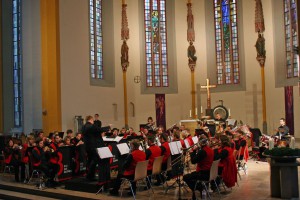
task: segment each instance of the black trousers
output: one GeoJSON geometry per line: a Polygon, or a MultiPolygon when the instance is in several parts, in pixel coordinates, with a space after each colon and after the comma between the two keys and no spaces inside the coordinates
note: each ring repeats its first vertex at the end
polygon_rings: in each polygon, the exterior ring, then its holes
{"type": "Polygon", "coordinates": [[[56,174],[58,173],[59,167],[57,164],[49,163],[45,163],[47,164],[42,164],[36,168],[40,170],[49,178],[50,181],[53,181],[55,177],[56,174]]]}
{"type": "MultiPolygon", "coordinates": [[[[116,181],[113,188],[114,191],[118,191],[120,188],[122,181],[121,179],[124,178],[131,180],[135,179],[134,178],[134,175],[128,175],[118,174],[116,181]]],[[[133,191],[135,194],[136,190],[136,182],[131,182],[133,191]]]]}
{"type": "Polygon", "coordinates": [[[14,166],[15,178],[15,179],[18,183],[20,180],[20,175],[19,177],[20,169],[21,167],[21,180],[22,182],[25,178],[25,164],[20,161],[16,160],[15,160],[10,163],[14,166]]]}
{"type": "MultiPolygon", "coordinates": [[[[196,183],[198,180],[207,181],[209,180],[210,170],[204,170],[197,172],[193,172],[189,174],[184,175],[183,178],[183,179],[192,191],[194,191],[194,190],[196,183]]],[[[201,185],[197,185],[200,186],[196,188],[199,188],[201,190],[202,190],[201,185]]]]}
{"type": "Polygon", "coordinates": [[[104,184],[108,181],[110,180],[110,159],[108,158],[104,159],[100,159],[98,154],[97,154],[96,150],[87,150],[87,169],[88,171],[86,177],[89,179],[93,179],[95,176],[96,165],[98,164],[99,178],[99,180],[98,180],[100,184],[104,184]]]}

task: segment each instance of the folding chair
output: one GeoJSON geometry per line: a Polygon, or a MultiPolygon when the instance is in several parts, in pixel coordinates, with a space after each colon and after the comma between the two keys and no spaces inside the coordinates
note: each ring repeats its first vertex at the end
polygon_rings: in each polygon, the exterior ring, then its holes
{"type": "Polygon", "coordinates": [[[246,175],[247,173],[245,158],[245,155],[242,160],[241,158],[240,160],[240,156],[242,152],[241,153],[241,148],[240,148],[237,155],[236,160],[237,165],[238,169],[238,175],[240,178],[241,181],[241,177],[239,172],[239,168],[243,168],[242,169],[246,175]]]}
{"type": "MultiPolygon", "coordinates": [[[[147,179],[149,182],[149,179],[147,175],[147,168],[149,160],[145,160],[147,161],[142,161],[137,163],[135,170],[134,180],[130,180],[125,178],[124,177],[121,185],[125,184],[124,183],[124,182],[128,182],[130,184],[130,188],[133,195],[134,200],[136,199],[135,195],[133,191],[132,184],[132,182],[138,182],[136,181],[147,179]]],[[[122,196],[123,191],[123,187],[122,186],[121,195],[122,196]]],[[[148,188],[147,184],[146,185],[148,188]]]]}
{"type": "Polygon", "coordinates": [[[207,194],[208,198],[211,199],[208,189],[206,185],[207,184],[208,184],[212,181],[214,182],[218,191],[219,195],[221,195],[220,192],[219,188],[215,181],[218,176],[218,167],[220,160],[221,159],[213,161],[210,171],[210,177],[208,181],[202,180],[198,180],[195,185],[194,190],[195,192],[197,187],[197,185],[200,183],[203,187],[204,185],[204,189],[207,194]]]}
{"type": "Polygon", "coordinates": [[[154,159],[152,171],[152,174],[148,176],[148,179],[147,179],[150,185],[152,192],[154,193],[151,182],[150,181],[149,176],[153,176],[158,175],[161,173],[161,170],[163,158],[165,156],[161,156],[154,158],[154,159]]]}
{"type": "Polygon", "coordinates": [[[28,184],[30,183],[33,178],[39,179],[38,188],[39,189],[44,189],[45,187],[44,172],[43,174],[42,170],[38,169],[38,167],[36,167],[33,165],[33,161],[32,154],[29,154],[29,161],[32,167],[32,172],[30,177],[27,183],[28,184]]]}
{"type": "Polygon", "coordinates": [[[9,174],[10,173],[12,172],[12,169],[14,169],[13,165],[12,165],[8,163],[6,163],[6,157],[4,152],[2,150],[2,154],[4,159],[4,167],[3,174],[7,173],[6,172],[7,169],[9,174]]]}

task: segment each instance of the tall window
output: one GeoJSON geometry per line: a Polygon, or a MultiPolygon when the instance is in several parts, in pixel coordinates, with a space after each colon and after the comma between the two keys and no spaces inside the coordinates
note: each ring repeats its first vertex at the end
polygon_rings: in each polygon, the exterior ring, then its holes
{"type": "Polygon", "coordinates": [[[285,32],[286,52],[286,57],[287,77],[289,78],[298,77],[298,61],[296,56],[294,52],[294,47],[298,47],[297,18],[297,11],[296,0],[284,0],[284,12],[285,32]]]}
{"type": "Polygon", "coordinates": [[[90,72],[91,78],[96,79],[103,79],[103,50],[102,45],[103,47],[102,32],[102,0],[89,0],[90,12],[89,11],[90,27],[90,72]]]}
{"type": "Polygon", "coordinates": [[[166,16],[166,0],[144,0],[144,8],[145,30],[145,38],[146,60],[146,79],[147,87],[169,87],[168,72],[167,47],[167,39],[166,16]]]}
{"type": "Polygon", "coordinates": [[[22,125],[22,117],[23,119],[22,112],[22,78],[21,80],[22,74],[22,57],[21,52],[22,54],[21,47],[21,0],[13,0],[13,17],[12,15],[13,23],[13,28],[12,32],[13,36],[13,75],[14,93],[13,91],[14,99],[14,126],[17,127],[21,127],[22,125]]]}
{"type": "Polygon", "coordinates": [[[216,46],[216,53],[217,75],[217,82],[219,85],[232,84],[236,84],[240,83],[239,57],[238,48],[238,39],[237,16],[237,7],[236,0],[214,0],[214,12],[215,24],[216,46]]]}

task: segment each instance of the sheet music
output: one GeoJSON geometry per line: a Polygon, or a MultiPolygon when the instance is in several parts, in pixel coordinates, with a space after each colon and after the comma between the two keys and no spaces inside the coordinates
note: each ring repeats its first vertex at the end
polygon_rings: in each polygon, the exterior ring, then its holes
{"type": "Polygon", "coordinates": [[[187,149],[188,147],[189,149],[190,145],[187,139],[184,140],[184,142],[187,149]]]}
{"type": "Polygon", "coordinates": [[[111,138],[106,136],[104,138],[103,136],[103,141],[106,141],[113,142],[115,138],[111,138]]]}
{"type": "Polygon", "coordinates": [[[120,142],[121,139],[122,141],[123,137],[122,136],[118,136],[113,140],[118,143],[120,142]]]}
{"type": "Polygon", "coordinates": [[[122,144],[118,144],[116,145],[121,155],[128,154],[129,154],[130,150],[127,144],[128,143],[120,143],[122,144]]]}
{"type": "Polygon", "coordinates": [[[228,119],[226,120],[228,123],[228,125],[233,125],[234,127],[236,120],[237,119],[228,119]]]}
{"type": "Polygon", "coordinates": [[[144,150],[140,144],[139,149],[140,151],[144,151],[144,150]]]}
{"type": "Polygon", "coordinates": [[[199,139],[197,136],[193,136],[195,137],[192,137],[192,139],[194,143],[194,144],[198,143],[199,139]]]}
{"type": "Polygon", "coordinates": [[[171,152],[172,155],[176,155],[182,153],[182,146],[180,141],[173,141],[175,142],[170,142],[169,144],[171,152]]]}
{"type": "Polygon", "coordinates": [[[113,156],[109,148],[107,147],[100,147],[102,148],[97,148],[97,152],[100,158],[102,159],[106,158],[110,158],[113,157],[113,156]]]}

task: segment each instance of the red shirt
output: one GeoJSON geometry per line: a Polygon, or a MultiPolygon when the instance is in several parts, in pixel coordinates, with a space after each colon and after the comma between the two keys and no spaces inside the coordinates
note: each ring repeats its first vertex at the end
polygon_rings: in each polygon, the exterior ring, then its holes
{"type": "Polygon", "coordinates": [[[196,171],[198,172],[204,170],[210,170],[211,167],[213,162],[214,156],[214,152],[210,147],[206,146],[204,146],[203,148],[202,146],[202,151],[203,149],[206,153],[206,157],[204,159],[197,163],[196,171]]]}
{"type": "Polygon", "coordinates": [[[153,163],[155,158],[161,156],[162,152],[161,148],[156,145],[151,145],[146,151],[148,150],[151,151],[151,154],[149,158],[148,157],[149,162],[147,168],[147,170],[152,170],[153,168],[153,163]]]}
{"type": "Polygon", "coordinates": [[[143,161],[147,160],[146,159],[146,155],[145,152],[138,150],[134,150],[131,154],[132,158],[133,158],[129,166],[125,169],[124,174],[125,175],[134,175],[136,166],[138,162],[143,161]]]}

